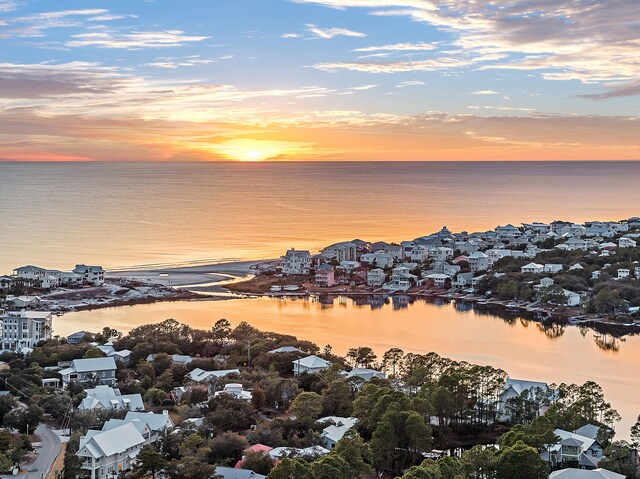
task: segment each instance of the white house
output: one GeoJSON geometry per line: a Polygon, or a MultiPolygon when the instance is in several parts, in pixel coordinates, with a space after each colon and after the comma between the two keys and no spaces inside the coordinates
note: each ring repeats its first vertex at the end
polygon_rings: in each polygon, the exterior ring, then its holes
{"type": "Polygon", "coordinates": [[[312,258],[308,250],[297,250],[293,248],[285,252],[285,255],[280,258],[280,266],[283,273],[293,275],[308,275],[311,268],[312,258]]]}
{"type": "Polygon", "coordinates": [[[552,228],[551,224],[538,222],[531,223],[523,223],[522,225],[525,231],[540,234],[544,234],[552,232],[552,228]]]}
{"type": "Polygon", "coordinates": [[[350,417],[344,417],[331,416],[318,419],[316,422],[321,424],[328,423],[329,425],[322,430],[321,437],[322,446],[329,450],[334,449],[337,444],[344,436],[348,430],[355,426],[358,418],[350,417]]]}
{"type": "Polygon", "coordinates": [[[439,287],[443,287],[445,286],[447,281],[451,279],[448,275],[444,274],[434,273],[435,274],[430,274],[425,277],[426,280],[432,281],[435,286],[439,287]]]}
{"type": "Polygon", "coordinates": [[[540,274],[544,272],[544,266],[540,264],[534,263],[533,262],[521,267],[521,273],[527,273],[540,274]]]}
{"type": "Polygon", "coordinates": [[[394,263],[394,256],[386,252],[382,251],[376,251],[378,252],[366,253],[360,256],[361,261],[381,268],[385,268],[392,267],[394,263]]]}
{"type": "Polygon", "coordinates": [[[350,242],[339,242],[326,247],[322,250],[322,254],[329,258],[337,260],[339,263],[343,261],[357,261],[357,248],[355,244],[350,242]]]}
{"type": "Polygon", "coordinates": [[[385,282],[386,276],[383,270],[379,268],[375,268],[367,272],[367,286],[378,287],[382,286],[385,282]]]}
{"type": "MultiPolygon", "coordinates": [[[[508,378],[505,383],[503,391],[499,397],[497,410],[500,418],[504,420],[510,419],[509,408],[509,401],[526,394],[531,399],[536,399],[540,402],[545,395],[548,394],[549,388],[547,384],[542,382],[528,381],[508,378]]],[[[545,409],[541,407],[538,413],[543,414],[545,409]]]]}
{"type": "Polygon", "coordinates": [[[219,370],[211,371],[207,371],[197,368],[187,374],[187,376],[191,381],[198,382],[206,382],[214,380],[233,374],[240,374],[240,371],[237,369],[219,370]]]}
{"type": "Polygon", "coordinates": [[[386,375],[382,372],[373,369],[365,368],[354,368],[346,374],[346,378],[355,378],[355,377],[363,379],[364,381],[368,381],[374,378],[386,379],[386,375]]]}
{"type": "Polygon", "coordinates": [[[636,279],[640,279],[640,267],[635,267],[634,272],[635,277],[636,279]]]}
{"type": "Polygon", "coordinates": [[[20,351],[24,348],[32,348],[41,341],[47,340],[51,338],[53,313],[44,311],[26,311],[10,312],[1,317],[2,332],[1,341],[1,349],[4,351],[20,351]]]}
{"type": "Polygon", "coordinates": [[[165,409],[161,414],[150,412],[128,411],[124,420],[132,422],[137,421],[141,421],[147,424],[150,430],[152,435],[150,439],[152,443],[162,431],[174,429],[174,424],[170,416],[165,409]]]}
{"type": "Polygon", "coordinates": [[[13,270],[13,276],[22,281],[39,284],[46,275],[46,269],[31,265],[26,265],[28,266],[19,267],[13,270]]]}
{"type": "Polygon", "coordinates": [[[541,454],[542,459],[551,464],[553,468],[561,467],[564,462],[578,463],[581,467],[588,468],[597,468],[598,464],[603,458],[603,454],[604,450],[602,446],[596,439],[570,432],[560,429],[556,429],[553,433],[561,439],[557,444],[550,446],[549,451],[541,454]]]}
{"type": "Polygon", "coordinates": [[[625,268],[622,268],[617,270],[617,278],[619,279],[628,278],[630,275],[630,270],[625,268]]]}
{"type": "Polygon", "coordinates": [[[396,271],[394,269],[394,273],[392,274],[389,282],[384,284],[383,287],[385,290],[392,291],[406,291],[411,288],[412,284],[417,280],[416,276],[408,273],[396,271]]]}
{"type": "Polygon", "coordinates": [[[618,247],[621,248],[634,248],[638,245],[636,241],[626,237],[623,237],[619,239],[618,243],[618,247]]]}
{"type": "Polygon", "coordinates": [[[557,273],[561,271],[562,271],[564,266],[561,264],[553,264],[549,263],[544,265],[544,272],[547,273],[557,273]]]}
{"type": "Polygon", "coordinates": [[[581,303],[581,295],[577,293],[573,292],[569,290],[563,289],[563,292],[565,296],[566,300],[566,305],[569,306],[579,306],[581,303]]]}
{"type": "Polygon", "coordinates": [[[553,285],[555,281],[551,278],[545,277],[540,280],[539,284],[534,285],[533,288],[535,291],[539,291],[543,289],[547,288],[553,285]]]}
{"type": "Polygon", "coordinates": [[[293,365],[293,371],[295,376],[298,376],[304,373],[308,373],[311,374],[320,372],[326,369],[331,366],[331,362],[314,355],[312,355],[296,360],[292,361],[293,365]]]}
{"type": "Polygon", "coordinates": [[[468,260],[470,268],[472,272],[485,271],[489,269],[490,261],[489,256],[479,251],[477,251],[468,256],[468,260]]]}
{"type": "Polygon", "coordinates": [[[225,385],[222,391],[219,391],[214,394],[214,397],[218,397],[221,395],[228,395],[240,400],[251,401],[252,399],[252,395],[251,391],[244,390],[242,384],[236,383],[230,383],[225,385]]]}
{"type": "Polygon", "coordinates": [[[135,425],[130,423],[126,423],[118,427],[104,431],[89,430],[80,440],[79,450],[76,454],[80,459],[80,465],[82,469],[89,471],[91,479],[112,477],[112,474],[118,474],[122,471],[130,469],[137,455],[145,444],[146,440],[135,425]]]}
{"type": "Polygon", "coordinates": [[[269,354],[286,353],[303,353],[303,351],[295,347],[291,346],[282,346],[284,347],[280,347],[273,350],[268,351],[269,354]]]}
{"type": "Polygon", "coordinates": [[[92,285],[97,286],[104,284],[104,276],[105,272],[101,266],[88,266],[83,264],[79,264],[74,267],[73,273],[81,277],[83,283],[92,285]]]}
{"type": "Polygon", "coordinates": [[[139,411],[144,410],[144,405],[142,397],[140,394],[121,395],[120,390],[104,385],[99,385],[91,389],[85,389],[86,396],[77,408],[81,410],[94,410],[98,409],[117,410],[126,409],[124,410],[139,411]]]}
{"type": "Polygon", "coordinates": [[[520,230],[512,224],[508,224],[505,226],[497,226],[494,230],[499,237],[504,238],[512,237],[516,236],[520,234],[520,230]]]}
{"type": "Polygon", "coordinates": [[[113,386],[116,381],[115,375],[117,368],[115,361],[112,357],[103,357],[99,358],[79,359],[73,360],[70,367],[59,371],[64,384],[67,385],[72,381],[83,382],[94,382],[99,385],[108,385],[113,386]]]}

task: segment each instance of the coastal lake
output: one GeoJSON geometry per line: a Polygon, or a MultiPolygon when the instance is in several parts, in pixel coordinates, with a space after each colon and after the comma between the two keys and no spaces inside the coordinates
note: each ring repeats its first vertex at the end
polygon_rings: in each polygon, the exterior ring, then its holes
{"type": "Polygon", "coordinates": [[[607,398],[624,418],[616,427],[621,438],[628,437],[628,430],[640,412],[640,336],[630,336],[620,339],[575,326],[545,326],[535,321],[483,312],[466,303],[451,301],[413,300],[405,295],[392,298],[372,297],[355,300],[343,297],[283,299],[267,298],[164,302],[68,313],[54,321],[55,334],[66,335],[81,329],[98,330],[107,325],[125,332],[136,326],[172,318],[198,328],[210,328],[218,319],[227,318],[234,326],[244,320],[259,329],[294,335],[301,339],[308,339],[322,346],[330,343],[336,353],[343,354],[352,346],[371,346],[381,358],[383,352],[392,347],[399,347],[408,352],[425,353],[433,351],[445,357],[502,368],[514,378],[543,381],[550,383],[596,381],[603,387],[607,398]]]}

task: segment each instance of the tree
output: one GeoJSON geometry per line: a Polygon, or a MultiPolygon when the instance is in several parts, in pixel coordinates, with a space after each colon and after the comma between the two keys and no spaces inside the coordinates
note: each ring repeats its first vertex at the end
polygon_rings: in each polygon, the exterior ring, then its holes
{"type": "Polygon", "coordinates": [[[368,474],[372,473],[372,454],[369,445],[365,443],[358,433],[354,429],[349,429],[335,447],[333,452],[343,458],[348,464],[350,471],[350,477],[360,477],[364,474],[368,474]]]}
{"type": "Polygon", "coordinates": [[[404,355],[404,351],[399,348],[391,348],[383,354],[383,368],[388,371],[391,370],[391,376],[395,377],[398,365],[400,364],[402,360],[404,355]]]}
{"type": "Polygon", "coordinates": [[[38,426],[42,421],[44,417],[44,410],[35,404],[31,404],[26,408],[17,408],[4,415],[3,424],[7,427],[15,429],[24,434],[33,433],[38,426]]]}
{"type": "Polygon", "coordinates": [[[101,350],[96,348],[91,348],[93,349],[89,349],[83,356],[83,359],[88,359],[95,358],[106,357],[106,354],[102,351],[101,350]]]}
{"type": "Polygon", "coordinates": [[[631,443],[636,449],[640,447],[640,415],[639,415],[634,425],[631,427],[630,432],[631,443]]]}
{"type": "Polygon", "coordinates": [[[133,469],[133,477],[142,479],[151,473],[153,479],[155,479],[156,474],[168,466],[168,461],[158,452],[151,446],[147,445],[141,449],[137,457],[136,463],[133,469]]]}
{"type": "Polygon", "coordinates": [[[247,453],[242,463],[242,468],[245,469],[251,470],[258,474],[267,475],[273,469],[274,465],[274,461],[269,455],[262,452],[257,451],[247,453]]]}
{"type": "Polygon", "coordinates": [[[512,479],[517,477],[519,479],[547,479],[549,475],[548,467],[541,458],[537,450],[521,441],[517,443],[501,452],[498,458],[497,467],[497,479],[512,479]]]}
{"type": "Polygon", "coordinates": [[[235,462],[242,457],[243,451],[248,447],[248,443],[246,439],[238,434],[231,432],[227,432],[215,437],[209,441],[210,457],[211,462],[229,462],[227,463],[235,462]]]}
{"type": "Polygon", "coordinates": [[[303,392],[296,397],[292,403],[289,410],[292,413],[299,419],[303,421],[314,421],[319,417],[323,410],[322,397],[316,393],[312,392],[303,392]]]}
{"type": "Polygon", "coordinates": [[[17,407],[17,403],[13,397],[9,395],[0,396],[0,423],[2,423],[4,416],[8,413],[13,410],[17,407]]]}
{"type": "Polygon", "coordinates": [[[328,454],[311,463],[311,472],[313,479],[351,479],[352,477],[348,463],[339,455],[335,454],[328,454]]]}
{"type": "Polygon", "coordinates": [[[360,367],[369,368],[373,367],[377,357],[372,348],[368,347],[358,347],[349,349],[346,356],[350,363],[355,367],[360,367]]]}
{"type": "MultiPolygon", "coordinates": [[[[494,448],[493,448],[478,445],[464,452],[461,458],[461,468],[467,479],[491,479],[495,477],[497,462],[496,453],[494,448]]],[[[520,477],[516,475],[515,477],[520,477]]]]}
{"type": "Polygon", "coordinates": [[[352,402],[353,398],[351,389],[344,379],[338,379],[331,382],[328,386],[322,393],[322,416],[334,416],[347,417],[351,415],[352,411],[352,402]]]}
{"type": "Polygon", "coordinates": [[[311,477],[311,468],[310,464],[302,460],[287,458],[285,458],[280,462],[271,470],[267,476],[267,479],[309,479],[311,477]]]}

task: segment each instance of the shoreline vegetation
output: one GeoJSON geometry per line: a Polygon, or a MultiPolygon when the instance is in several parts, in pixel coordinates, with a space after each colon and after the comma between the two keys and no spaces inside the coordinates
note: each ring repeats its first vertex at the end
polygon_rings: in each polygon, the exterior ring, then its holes
{"type": "MultiPolygon", "coordinates": [[[[61,338],[39,343],[28,356],[5,352],[0,357],[10,368],[0,371],[0,389],[8,392],[0,398],[0,420],[7,430],[1,432],[12,453],[0,454],[0,468],[25,465],[24,434],[48,418],[58,428],[71,429],[61,478],[74,479],[88,475],[81,444],[89,438],[133,420],[126,408],[88,407],[88,396],[97,395],[98,376],[83,383],[73,379],[60,390],[45,387],[42,379],[61,380],[61,365],[108,357],[108,353],[127,352],[127,361],[113,362],[115,385],[122,397],[139,400],[144,410],[172,420],[150,440],[126,445],[139,459],[123,466],[121,477],[133,479],[157,474],[168,479],[210,479],[226,467],[234,467],[271,479],[516,479],[548,479],[550,471],[576,467],[593,459],[596,465],[636,479],[636,449],[640,441],[640,417],[631,430],[631,442],[614,440],[614,425],[621,419],[596,382],[557,385],[513,379],[502,369],[449,359],[436,353],[414,354],[393,347],[379,357],[365,344],[351,348],[344,357],[334,353],[330,345],[322,346],[294,336],[259,330],[244,322],[234,328],[223,318],[206,329],[196,329],[170,319],[137,327],[125,335],[107,326],[100,333],[86,333],[76,345],[61,338]],[[590,441],[591,446],[576,458],[564,457],[558,452],[567,436],[590,441]]],[[[149,417],[143,413],[134,413],[144,422],[149,417]]]]}

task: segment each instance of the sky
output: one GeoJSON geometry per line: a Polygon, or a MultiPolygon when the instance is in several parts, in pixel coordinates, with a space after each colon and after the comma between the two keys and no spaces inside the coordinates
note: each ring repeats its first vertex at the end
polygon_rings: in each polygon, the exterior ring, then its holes
{"type": "Polygon", "coordinates": [[[631,0],[133,0],[116,2],[104,0],[0,0],[0,161],[100,161],[423,160],[611,160],[640,159],[640,1],[631,0]]]}

